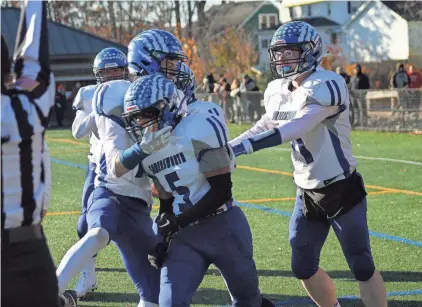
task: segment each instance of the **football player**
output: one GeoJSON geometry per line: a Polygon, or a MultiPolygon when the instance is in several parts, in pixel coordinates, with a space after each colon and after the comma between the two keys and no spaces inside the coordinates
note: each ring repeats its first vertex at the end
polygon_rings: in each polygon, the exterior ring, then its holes
{"type": "Polygon", "coordinates": [[[266,114],[257,122],[255,126],[230,142],[236,155],[247,154],[287,142],[291,142],[295,182],[298,187],[296,201],[289,227],[292,255],[291,264],[294,275],[300,280],[310,296],[318,306],[339,306],[334,285],[327,273],[319,267],[320,252],[331,227],[337,236],[351,271],[359,284],[361,298],[366,306],[377,307],[387,307],[385,286],[382,277],[376,270],[371,252],[366,213],[366,194],[362,177],[356,170],[357,162],[353,156],[350,138],[349,106],[350,102],[347,85],[341,76],[333,72],[325,70],[320,66],[325,50],[319,33],[311,26],[304,22],[294,21],[282,25],[274,34],[269,49],[271,71],[276,80],[270,82],[265,92],[266,114]]]}
{"type": "MultiPolygon", "coordinates": [[[[159,289],[159,273],[151,267],[148,261],[148,252],[156,245],[156,236],[152,229],[152,221],[150,214],[152,205],[151,190],[149,181],[142,169],[136,166],[122,176],[116,177],[115,159],[119,156],[120,151],[133,145],[133,141],[127,133],[122,119],[124,95],[131,82],[123,80],[116,80],[100,84],[95,91],[93,101],[93,108],[99,139],[99,146],[95,182],[95,187],[88,201],[86,218],[88,226],[88,230],[84,237],[67,252],[57,270],[60,291],[63,292],[66,286],[73,276],[96,254],[112,240],[116,243],[119,250],[126,269],[137,289],[140,297],[139,307],[148,307],[157,306],[159,289]]],[[[147,149],[156,145],[153,137],[135,144],[141,152],[149,153],[147,149]]]]}
{"type": "MultiPolygon", "coordinates": [[[[146,135],[154,131],[160,131],[168,127],[172,129],[170,142],[164,148],[154,148],[153,152],[142,160],[143,169],[152,178],[160,193],[160,215],[157,220],[158,232],[165,238],[165,242],[158,244],[150,257],[151,263],[158,268],[162,267],[159,305],[163,307],[172,306],[189,306],[193,296],[200,284],[210,264],[214,264],[222,272],[235,306],[273,306],[268,300],[262,299],[258,286],[258,279],[252,249],[252,238],[248,222],[240,208],[233,204],[230,164],[233,158],[228,150],[225,124],[208,112],[202,113],[197,112],[186,116],[181,105],[185,100],[178,99],[176,86],[162,75],[156,74],[142,77],[131,84],[125,96],[124,114],[130,124],[128,128],[135,134],[146,135]]],[[[123,154],[120,160],[121,168],[130,168],[130,161],[123,154]]]]}
{"type": "MultiPolygon", "coordinates": [[[[127,67],[127,59],[124,53],[118,49],[110,47],[100,51],[95,58],[93,67],[93,71],[97,81],[97,85],[88,85],[79,89],[73,103],[73,109],[77,112],[72,125],[72,133],[76,140],[90,135],[90,149],[88,157],[89,162],[82,194],[82,205],[81,214],[78,220],[77,227],[77,233],[80,240],[87,233],[87,224],[86,220],[87,206],[88,199],[94,189],[94,185],[96,162],[96,157],[98,138],[98,134],[95,119],[95,112],[92,112],[92,101],[94,92],[97,86],[99,84],[112,80],[123,79],[127,79],[128,74],[127,67]]],[[[87,292],[97,290],[97,279],[95,271],[96,261],[96,254],[91,261],[89,261],[82,271],[81,275],[74,288],[78,297],[84,297],[87,292]]]]}
{"type": "Polygon", "coordinates": [[[186,77],[185,73],[180,71],[177,66],[178,62],[187,60],[187,58],[183,51],[181,44],[175,36],[171,33],[163,30],[155,29],[151,29],[142,32],[133,38],[128,47],[128,59],[129,77],[131,81],[133,81],[141,76],[151,74],[160,73],[172,81],[175,77],[186,77]]]}

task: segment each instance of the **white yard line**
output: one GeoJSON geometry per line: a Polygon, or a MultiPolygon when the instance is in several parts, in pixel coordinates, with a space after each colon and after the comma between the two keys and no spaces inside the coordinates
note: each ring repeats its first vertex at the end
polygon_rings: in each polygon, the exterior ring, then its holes
{"type": "MultiPolygon", "coordinates": [[[[365,156],[355,155],[355,157],[359,159],[370,160],[386,161],[396,163],[400,163],[405,164],[422,166],[422,162],[406,160],[399,159],[385,158],[379,157],[375,157],[365,156]]],[[[274,148],[274,150],[280,151],[284,151],[289,152],[292,150],[288,148],[274,148]]]]}

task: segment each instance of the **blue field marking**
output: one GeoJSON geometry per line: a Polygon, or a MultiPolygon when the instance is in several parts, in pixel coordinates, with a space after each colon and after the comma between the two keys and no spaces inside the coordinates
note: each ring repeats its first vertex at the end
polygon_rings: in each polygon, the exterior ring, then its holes
{"type": "MultiPolygon", "coordinates": [[[[277,306],[294,306],[306,304],[314,304],[312,300],[307,298],[303,298],[299,299],[295,299],[284,301],[275,302],[273,303],[277,306]]],[[[422,295],[422,289],[418,289],[414,290],[408,290],[392,292],[387,292],[387,297],[398,297],[405,296],[418,295],[422,295]]],[[[337,299],[342,300],[360,300],[360,297],[357,295],[344,295],[346,296],[341,296],[337,299]]],[[[229,306],[220,306],[223,307],[231,307],[229,306]]]]}
{"type": "MultiPolygon", "coordinates": [[[[422,289],[418,289],[414,290],[409,290],[393,292],[387,292],[387,297],[396,297],[405,296],[418,295],[422,295],[422,289]]],[[[313,303],[312,299],[307,299],[303,298],[305,299],[296,299],[287,301],[275,302],[275,305],[278,306],[295,305],[299,305],[313,303]]],[[[340,296],[339,299],[342,300],[358,300],[361,298],[357,295],[347,295],[345,296],[340,296]]]]}
{"type": "MultiPolygon", "coordinates": [[[[417,246],[418,247],[422,247],[422,242],[418,241],[411,240],[404,238],[387,234],[382,233],[373,231],[368,231],[371,236],[383,239],[397,242],[409,245],[417,246]]],[[[260,210],[266,212],[272,213],[288,217],[292,216],[290,212],[280,210],[262,206],[244,203],[241,203],[237,202],[237,205],[244,207],[249,208],[260,210]]]]}
{"type": "MultiPolygon", "coordinates": [[[[369,234],[374,237],[387,240],[401,243],[418,247],[422,247],[422,242],[418,241],[411,240],[404,238],[387,234],[382,233],[373,231],[370,231],[369,234]]],[[[291,217],[291,212],[284,211],[272,208],[251,204],[235,202],[240,206],[260,210],[265,212],[272,213],[283,216],[287,217],[291,217]]],[[[54,158],[50,158],[52,162],[68,166],[82,169],[87,170],[89,166],[74,163],[54,158]]]]}
{"type": "Polygon", "coordinates": [[[52,162],[64,165],[69,166],[86,170],[88,170],[88,165],[83,165],[70,162],[58,159],[52,157],[50,158],[52,162]]]}

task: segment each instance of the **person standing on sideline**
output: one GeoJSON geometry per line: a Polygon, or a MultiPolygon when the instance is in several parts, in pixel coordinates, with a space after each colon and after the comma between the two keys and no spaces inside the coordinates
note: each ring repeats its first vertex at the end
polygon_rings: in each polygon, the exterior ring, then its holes
{"type": "Polygon", "coordinates": [[[13,59],[16,81],[7,88],[5,82],[8,78],[12,67],[6,41],[2,35],[1,52],[1,73],[2,77],[1,90],[1,206],[2,210],[1,223],[2,230],[1,237],[1,280],[2,306],[14,307],[31,306],[56,307],[62,306],[58,294],[58,285],[53,261],[41,225],[42,218],[45,213],[45,199],[49,176],[49,170],[44,163],[45,151],[44,134],[48,124],[48,114],[54,104],[55,96],[55,81],[50,69],[47,21],[47,2],[39,1],[25,1],[22,6],[20,22],[17,32],[16,46],[13,59]]]}

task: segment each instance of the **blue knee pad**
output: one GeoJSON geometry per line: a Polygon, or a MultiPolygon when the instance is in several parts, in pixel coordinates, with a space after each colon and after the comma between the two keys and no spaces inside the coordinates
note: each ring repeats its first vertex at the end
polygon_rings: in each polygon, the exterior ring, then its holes
{"type": "Polygon", "coordinates": [[[366,281],[370,279],[373,275],[375,271],[375,266],[373,260],[373,259],[370,254],[366,253],[362,254],[353,256],[352,261],[351,270],[356,280],[361,281],[366,281]]]}
{"type": "Polygon", "coordinates": [[[88,226],[86,218],[86,213],[82,213],[79,217],[77,224],[77,232],[79,239],[83,238],[86,234],[88,230],[88,226]]]}

